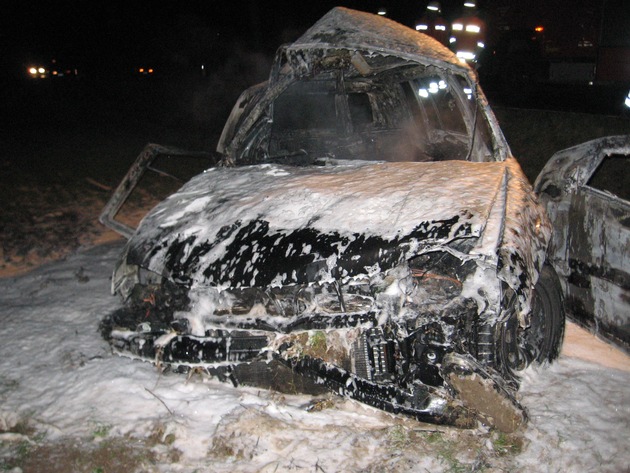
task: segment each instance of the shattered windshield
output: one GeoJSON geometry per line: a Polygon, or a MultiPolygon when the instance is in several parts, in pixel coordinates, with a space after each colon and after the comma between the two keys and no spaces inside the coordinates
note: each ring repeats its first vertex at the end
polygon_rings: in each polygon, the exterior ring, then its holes
{"type": "Polygon", "coordinates": [[[408,64],[366,77],[359,74],[352,75],[341,69],[331,70],[293,82],[273,100],[265,117],[252,133],[255,138],[248,143],[244,157],[249,162],[282,162],[292,164],[309,164],[321,158],[365,160],[404,161],[417,162],[451,160],[487,161],[493,159],[489,128],[482,112],[475,109],[476,102],[465,78],[438,68],[408,64]]]}

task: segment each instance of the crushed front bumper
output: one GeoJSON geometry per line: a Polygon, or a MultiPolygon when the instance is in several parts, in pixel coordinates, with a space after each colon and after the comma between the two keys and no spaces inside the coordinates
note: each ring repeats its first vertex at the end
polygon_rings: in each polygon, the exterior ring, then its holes
{"type": "Polygon", "coordinates": [[[441,382],[430,385],[413,376],[401,377],[394,372],[394,356],[401,356],[392,350],[391,342],[377,330],[356,328],[340,337],[332,330],[281,334],[259,330],[210,330],[202,337],[170,330],[152,331],[149,324],[140,324],[135,331],[120,328],[125,322],[118,317],[124,317],[124,310],[112,314],[104,320],[101,329],[116,353],[152,362],[161,368],[182,372],[200,372],[237,385],[252,385],[288,392],[316,394],[329,391],[386,411],[411,417],[423,422],[467,428],[474,428],[479,422],[502,431],[513,432],[526,422],[526,413],[502,378],[483,366],[471,356],[448,351],[434,367],[441,382]],[[345,339],[346,352],[334,343],[334,339],[345,339]]]}

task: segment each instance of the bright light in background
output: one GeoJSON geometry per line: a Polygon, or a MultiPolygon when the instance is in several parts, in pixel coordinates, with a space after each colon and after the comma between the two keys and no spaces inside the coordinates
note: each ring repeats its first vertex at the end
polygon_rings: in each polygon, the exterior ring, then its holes
{"type": "Polygon", "coordinates": [[[456,38],[454,37],[450,37],[449,39],[449,43],[451,43],[451,44],[456,42],[456,38]]]}
{"type": "Polygon", "coordinates": [[[452,26],[452,30],[455,31],[462,31],[463,29],[463,24],[459,23],[454,23],[452,26]]]}
{"type": "Polygon", "coordinates": [[[464,2],[464,7],[472,8],[476,7],[476,3],[474,2],[464,2]]]}
{"type": "Polygon", "coordinates": [[[430,82],[428,88],[418,88],[418,95],[423,98],[428,98],[432,94],[437,94],[441,90],[445,90],[448,86],[444,80],[430,82]]]}
{"type": "Polygon", "coordinates": [[[479,33],[481,30],[479,26],[477,25],[467,25],[465,29],[468,32],[475,33],[479,33]]]}
{"type": "Polygon", "coordinates": [[[465,94],[466,92],[468,100],[469,99],[472,99],[472,89],[468,88],[463,88],[465,94]]]}
{"type": "Polygon", "coordinates": [[[62,68],[58,65],[56,60],[53,59],[51,62],[54,65],[50,68],[40,65],[31,65],[26,68],[27,74],[32,78],[41,79],[56,78],[60,78],[70,76],[78,76],[78,70],[76,69],[62,68]]]}
{"type": "Polygon", "coordinates": [[[43,67],[39,66],[31,66],[29,67],[28,67],[27,71],[31,77],[36,78],[43,78],[47,77],[47,75],[48,71],[43,67]]]}
{"type": "Polygon", "coordinates": [[[435,30],[442,31],[446,31],[446,26],[444,25],[435,25],[435,30]]]}
{"type": "Polygon", "coordinates": [[[458,51],[456,54],[459,59],[460,57],[460,60],[468,61],[470,60],[471,61],[475,59],[475,55],[473,52],[463,51],[458,51]]]}
{"type": "Polygon", "coordinates": [[[387,9],[385,8],[379,8],[377,14],[382,16],[386,16],[387,14],[387,9]]]}
{"type": "Polygon", "coordinates": [[[630,108],[630,91],[629,91],[624,103],[626,107],[630,108]]]}
{"type": "Polygon", "coordinates": [[[537,26],[536,28],[535,26],[535,31],[540,33],[544,31],[544,27],[542,26],[537,26]]]}
{"type": "Polygon", "coordinates": [[[485,48],[485,43],[481,42],[477,42],[477,46],[480,48],[485,48]]]}
{"type": "Polygon", "coordinates": [[[416,25],[416,30],[419,31],[424,31],[428,30],[428,25],[424,24],[420,24],[416,25]]]}

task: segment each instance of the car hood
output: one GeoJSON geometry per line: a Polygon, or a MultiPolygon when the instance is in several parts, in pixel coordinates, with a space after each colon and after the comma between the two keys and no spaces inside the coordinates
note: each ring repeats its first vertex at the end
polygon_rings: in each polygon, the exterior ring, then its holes
{"type": "Polygon", "coordinates": [[[145,268],[186,286],[259,287],[337,281],[386,271],[417,255],[438,250],[446,250],[464,260],[474,258],[481,264],[495,268],[501,278],[516,289],[531,285],[537,273],[549,233],[549,226],[515,160],[511,158],[504,162],[478,163],[455,161],[433,163],[340,161],[330,165],[297,167],[269,164],[231,168],[213,168],[194,178],[150,212],[128,243],[126,263],[145,268]]]}

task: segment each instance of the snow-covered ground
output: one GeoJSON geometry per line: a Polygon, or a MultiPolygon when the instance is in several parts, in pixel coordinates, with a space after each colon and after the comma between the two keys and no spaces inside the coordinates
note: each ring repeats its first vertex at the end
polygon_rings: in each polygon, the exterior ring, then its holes
{"type": "Polygon", "coordinates": [[[522,435],[506,438],[480,428],[474,431],[441,428],[390,415],[352,401],[332,397],[321,399],[317,409],[305,409],[314,403],[312,397],[287,395],[251,388],[239,388],[196,374],[188,379],[184,375],[162,374],[152,365],[112,355],[97,329],[101,318],[120,304],[109,292],[109,275],[122,244],[114,243],[90,249],[17,278],[0,279],[0,444],[4,453],[12,443],[45,444],[71,439],[89,444],[108,438],[137,438],[160,437],[161,441],[151,446],[156,456],[141,467],[142,471],[320,471],[506,471],[619,472],[630,471],[630,359],[607,345],[597,348],[576,346],[576,338],[590,338],[571,325],[569,341],[558,362],[547,369],[529,369],[524,376],[521,402],[529,409],[530,421],[522,435]],[[30,425],[29,434],[17,433],[16,425],[30,425]],[[164,453],[178,451],[177,457],[164,453]],[[590,354],[593,361],[583,360],[590,354]]]}

